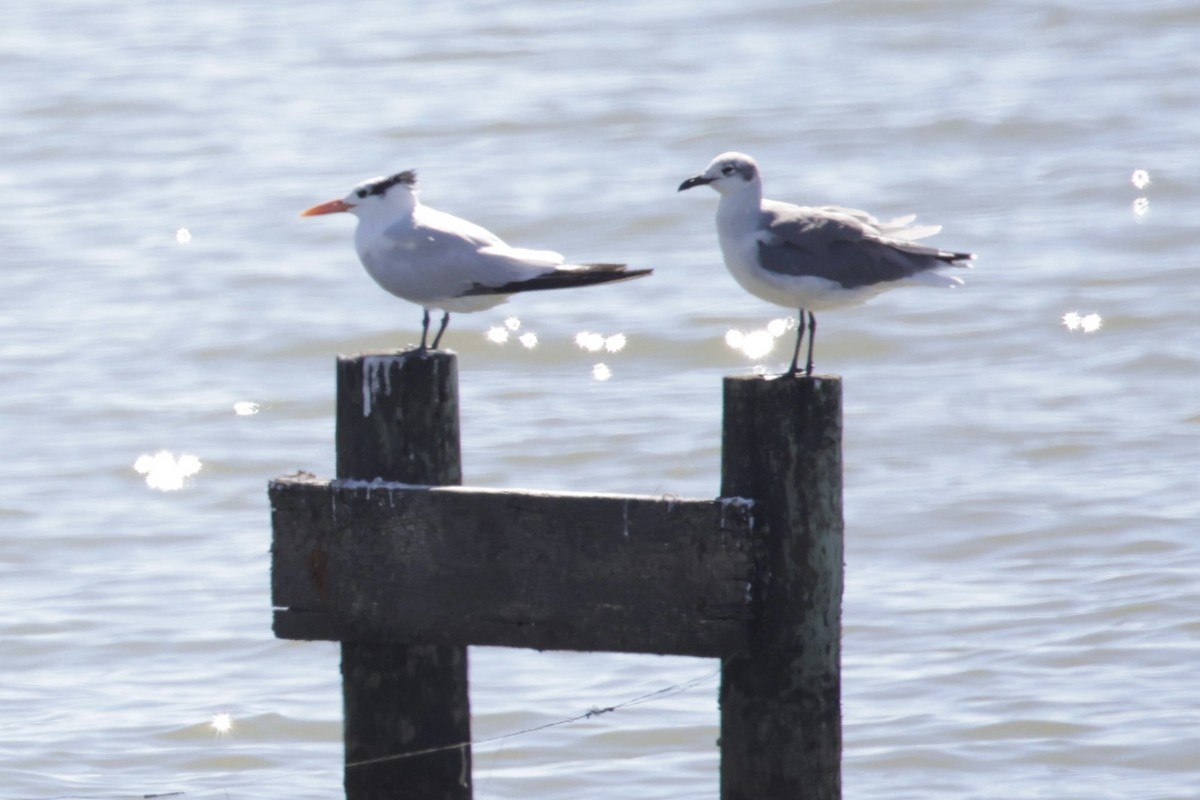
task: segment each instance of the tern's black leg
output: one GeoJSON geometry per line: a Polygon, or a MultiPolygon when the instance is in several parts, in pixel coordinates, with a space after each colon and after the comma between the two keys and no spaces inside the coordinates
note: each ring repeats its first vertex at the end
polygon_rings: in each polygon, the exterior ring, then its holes
{"type": "Polygon", "coordinates": [[[813,368],[813,348],[814,344],[816,327],[815,316],[810,310],[808,316],[809,323],[808,328],[808,348],[806,370],[806,375],[812,376],[813,368]]]}
{"type": "Polygon", "coordinates": [[[798,314],[797,337],[793,357],[788,372],[789,375],[794,375],[798,370],[798,361],[805,330],[805,310],[800,308],[798,314]]]}
{"type": "Polygon", "coordinates": [[[429,313],[427,308],[423,309],[422,326],[422,333],[419,350],[427,350],[427,336],[429,327],[430,319],[429,313]]]}
{"type": "Polygon", "coordinates": [[[439,346],[442,336],[448,325],[450,318],[449,312],[444,312],[439,329],[435,337],[432,345],[432,349],[437,350],[439,346]]]}

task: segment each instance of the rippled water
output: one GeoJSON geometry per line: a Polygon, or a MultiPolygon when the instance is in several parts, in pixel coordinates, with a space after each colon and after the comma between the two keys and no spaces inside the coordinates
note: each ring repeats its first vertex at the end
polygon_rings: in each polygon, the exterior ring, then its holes
{"type": "MultiPolygon", "coordinates": [[[[0,796],[38,800],[185,791],[185,796],[327,798],[340,794],[340,696],[336,647],[274,640],[269,625],[267,480],[299,468],[331,475],[334,355],[414,342],[420,311],[378,291],[354,260],[349,220],[295,216],[371,175],[419,167],[428,204],[476,220],[515,243],[656,268],[654,279],[564,295],[524,297],[489,313],[455,317],[446,342],[460,354],[466,482],[477,485],[711,496],[718,490],[720,376],[787,362],[786,338],[757,362],[726,345],[729,330],[752,332],[787,314],[740,293],[721,265],[712,224],[716,195],[674,189],[720,151],[740,148],[760,160],[770,196],[806,203],[839,203],[945,225],[935,242],[981,255],[963,290],[894,292],[865,307],[823,315],[817,367],[845,377],[847,560],[844,657],[845,791],[847,798],[1192,798],[1200,781],[1200,618],[1197,457],[1200,430],[1195,109],[1200,105],[1200,10],[1188,2],[972,2],[669,3],[249,4],[89,3],[8,2],[0,38],[0,230],[8,289],[0,297],[0,370],[4,457],[0,473],[0,796]],[[160,451],[196,471],[176,490],[146,483],[160,451]],[[615,351],[580,347],[580,332],[626,339],[615,351]],[[512,317],[521,325],[503,345],[486,335],[512,317]],[[234,729],[218,737],[211,719],[229,713],[234,729]],[[1098,314],[1098,331],[1063,322],[1098,314]]],[[[618,711],[479,747],[475,774],[477,798],[716,798],[716,664],[692,659],[474,650],[472,668],[476,736],[498,737],[693,681],[697,684],[618,711]]]]}

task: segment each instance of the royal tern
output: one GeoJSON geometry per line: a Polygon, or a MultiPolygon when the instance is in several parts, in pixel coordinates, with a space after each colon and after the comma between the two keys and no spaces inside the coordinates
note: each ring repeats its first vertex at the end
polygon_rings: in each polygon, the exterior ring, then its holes
{"type": "Polygon", "coordinates": [[[881,222],[865,211],[834,206],[804,207],[763,199],[762,177],[756,161],[745,154],[730,152],[717,156],[701,174],[683,181],[678,192],[706,184],[720,194],[716,218],[719,243],[727,269],[746,291],[766,301],[799,311],[799,328],[789,374],[796,374],[807,311],[808,347],[805,374],[812,375],[816,322],[812,311],[832,309],[861,303],[889,288],[904,285],[953,287],[964,283],[961,279],[935,271],[946,266],[966,267],[973,254],[947,251],[914,242],[941,230],[940,226],[910,226],[916,215],[881,222]]]}
{"type": "Polygon", "coordinates": [[[407,170],[388,177],[378,177],[360,183],[346,197],[318,204],[300,213],[302,217],[349,211],[358,219],[355,237],[356,252],[369,275],[386,291],[423,307],[421,349],[426,349],[431,307],[444,313],[431,347],[437,350],[451,313],[483,311],[505,302],[513,294],[526,291],[568,288],[628,279],[651,274],[651,269],[629,270],[622,264],[568,264],[558,252],[510,247],[496,235],[475,224],[421,204],[416,195],[416,171],[407,170]]]}

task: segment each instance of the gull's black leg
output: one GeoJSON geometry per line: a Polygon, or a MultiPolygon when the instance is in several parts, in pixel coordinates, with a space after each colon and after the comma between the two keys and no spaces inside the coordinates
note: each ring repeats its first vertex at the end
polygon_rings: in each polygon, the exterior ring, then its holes
{"type": "Polygon", "coordinates": [[[422,327],[422,333],[419,350],[427,350],[427,337],[430,320],[429,312],[427,308],[423,308],[422,327]]]}
{"type": "Polygon", "coordinates": [[[788,372],[789,375],[794,375],[798,370],[798,360],[804,333],[805,312],[802,307],[798,312],[797,337],[793,357],[788,372]]]}
{"type": "Polygon", "coordinates": [[[442,336],[448,325],[450,318],[449,312],[443,312],[443,317],[441,321],[440,326],[432,345],[432,349],[437,350],[439,346],[442,336]]]}
{"type": "Polygon", "coordinates": [[[806,375],[812,376],[813,368],[813,348],[814,344],[816,327],[815,316],[811,311],[808,312],[809,326],[808,349],[806,371],[806,375]]]}

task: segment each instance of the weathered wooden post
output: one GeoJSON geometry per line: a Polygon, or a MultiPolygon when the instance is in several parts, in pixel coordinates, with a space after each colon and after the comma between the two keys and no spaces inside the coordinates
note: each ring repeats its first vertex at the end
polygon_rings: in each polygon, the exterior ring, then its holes
{"type": "Polygon", "coordinates": [[[835,800],[841,797],[840,619],[843,584],[843,543],[840,378],[814,375],[809,377],[729,377],[724,382],[725,419],[723,432],[722,495],[755,498],[756,530],[765,549],[761,563],[766,568],[756,586],[748,652],[731,656],[723,663],[721,691],[721,800],[835,800]]]}
{"type": "Polygon", "coordinates": [[[519,491],[461,487],[455,358],[447,353],[410,352],[338,359],[337,481],[303,474],[272,480],[272,587],[276,633],[280,638],[341,641],[345,715],[346,789],[348,800],[469,800],[472,788],[466,647],[473,645],[706,656],[721,659],[721,796],[723,800],[840,800],[840,623],[843,574],[840,381],[835,377],[726,378],[721,497],[714,499],[519,491]]]}
{"type": "MultiPolygon", "coordinates": [[[[431,800],[468,800],[472,796],[470,746],[404,758],[395,756],[470,741],[467,646],[401,643],[373,640],[341,642],[345,738],[345,787],[347,800],[380,800],[384,798],[427,798],[431,800]]],[[[336,423],[337,478],[421,485],[461,485],[461,464],[456,357],[443,351],[339,357],[336,423]]]]}

